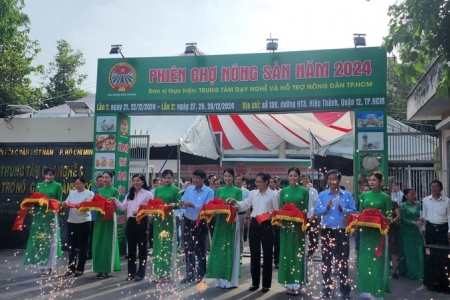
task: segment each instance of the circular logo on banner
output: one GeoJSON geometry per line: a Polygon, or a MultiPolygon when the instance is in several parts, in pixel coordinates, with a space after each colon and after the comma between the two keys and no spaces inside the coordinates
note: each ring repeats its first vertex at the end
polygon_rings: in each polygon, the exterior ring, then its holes
{"type": "Polygon", "coordinates": [[[245,176],[247,172],[247,166],[243,163],[238,163],[235,168],[237,174],[243,176],[245,176]]]}
{"type": "Polygon", "coordinates": [[[124,118],[121,122],[120,127],[121,134],[124,136],[126,136],[128,132],[129,126],[128,128],[128,123],[124,118]]]}
{"type": "Polygon", "coordinates": [[[109,82],[112,88],[116,91],[121,92],[125,92],[130,90],[135,84],[137,75],[135,69],[130,64],[126,63],[119,63],[114,65],[110,71],[109,76],[109,82]]]}

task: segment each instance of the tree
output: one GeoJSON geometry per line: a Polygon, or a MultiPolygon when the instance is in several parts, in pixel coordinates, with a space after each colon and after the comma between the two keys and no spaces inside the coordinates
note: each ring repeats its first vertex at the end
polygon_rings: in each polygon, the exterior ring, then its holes
{"type": "Polygon", "coordinates": [[[42,89],[31,86],[31,80],[29,76],[34,73],[42,73],[43,69],[42,65],[34,66],[32,64],[34,59],[40,50],[38,41],[33,41],[29,39],[29,29],[30,21],[27,15],[21,12],[25,5],[23,0],[0,0],[0,104],[14,103],[17,104],[28,104],[36,107],[43,97],[42,89]]]}
{"type": "Polygon", "coordinates": [[[390,6],[388,14],[391,18],[389,24],[389,35],[385,37],[384,44],[388,52],[398,51],[401,64],[396,65],[396,70],[403,80],[417,83],[417,78],[426,71],[426,69],[433,60],[440,56],[444,63],[442,80],[438,88],[438,94],[449,95],[450,89],[450,0],[404,0],[394,5],[390,6]]]}
{"type": "Polygon", "coordinates": [[[46,85],[47,97],[49,99],[45,101],[46,106],[50,107],[62,104],[66,101],[75,100],[82,98],[90,94],[79,87],[85,80],[87,78],[87,74],[78,74],[78,68],[85,65],[85,60],[81,51],[72,49],[69,43],[64,40],[57,40],[57,53],[54,61],[50,63],[50,67],[47,71],[46,78],[48,78],[50,82],[46,85]]]}
{"type": "Polygon", "coordinates": [[[395,71],[398,64],[393,56],[392,58],[388,58],[387,73],[387,104],[388,115],[394,119],[402,122],[407,120],[406,115],[407,100],[407,96],[411,90],[413,88],[414,84],[410,82],[406,82],[402,81],[395,71]]]}

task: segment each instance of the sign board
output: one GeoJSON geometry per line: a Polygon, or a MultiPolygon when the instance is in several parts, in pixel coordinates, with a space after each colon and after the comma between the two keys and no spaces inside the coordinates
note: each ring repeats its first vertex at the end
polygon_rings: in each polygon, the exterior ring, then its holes
{"type": "MultiPolygon", "coordinates": [[[[63,190],[63,201],[67,196],[69,191],[73,189],[73,181],[76,176],[84,176],[88,182],[92,176],[92,156],[93,152],[91,143],[9,143],[0,145],[0,227],[4,229],[0,233],[0,246],[8,248],[24,247],[28,237],[31,220],[29,215],[25,221],[24,231],[11,231],[14,221],[20,209],[20,204],[23,199],[33,193],[38,183],[44,181],[44,171],[46,167],[52,166],[56,169],[55,181],[61,183],[63,190]]],[[[66,221],[68,217],[67,209],[63,209],[60,213],[60,221],[61,237],[63,246],[67,243],[66,226],[66,221]]]]}
{"type": "Polygon", "coordinates": [[[99,59],[96,98],[96,112],[118,112],[126,114],[213,114],[318,111],[352,110],[361,107],[384,106],[386,99],[386,53],[382,48],[359,48],[307,51],[230,55],[192,56],[137,58],[99,59]]]}

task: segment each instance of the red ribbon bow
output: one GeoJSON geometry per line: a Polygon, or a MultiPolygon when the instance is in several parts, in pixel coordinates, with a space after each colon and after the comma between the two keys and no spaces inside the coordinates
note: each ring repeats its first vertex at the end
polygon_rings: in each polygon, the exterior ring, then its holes
{"type": "Polygon", "coordinates": [[[78,211],[81,212],[85,212],[93,210],[99,212],[104,215],[103,216],[103,220],[111,220],[113,217],[115,210],[115,206],[114,202],[108,200],[102,196],[97,194],[98,195],[95,195],[91,201],[84,201],[80,203],[77,207],[78,211]]]}
{"type": "Polygon", "coordinates": [[[304,212],[299,210],[295,205],[296,204],[284,204],[281,210],[274,210],[272,213],[272,225],[281,226],[283,220],[286,221],[290,221],[294,222],[299,223],[300,227],[300,234],[307,229],[308,222],[307,221],[307,214],[304,212]]]}
{"type": "Polygon", "coordinates": [[[25,219],[27,211],[32,209],[35,204],[42,206],[46,206],[46,212],[58,212],[60,208],[58,200],[54,199],[48,199],[45,194],[35,192],[31,195],[23,200],[20,205],[21,210],[19,212],[13,225],[12,230],[23,231],[23,223],[25,219]]]}
{"type": "Polygon", "coordinates": [[[204,219],[209,223],[211,220],[214,214],[226,214],[226,219],[228,224],[232,224],[235,220],[237,211],[236,207],[226,204],[222,199],[218,198],[214,198],[207,203],[203,205],[201,209],[196,222],[197,226],[198,226],[201,220],[204,219]]]}
{"type": "Polygon", "coordinates": [[[166,205],[161,199],[155,198],[151,200],[149,200],[147,204],[140,205],[136,217],[136,221],[139,225],[143,218],[149,214],[160,215],[162,220],[164,220],[168,215],[172,214],[172,211],[174,206],[172,205],[166,205]]]}
{"type": "Polygon", "coordinates": [[[351,214],[347,221],[346,232],[354,232],[358,226],[369,227],[379,229],[381,235],[380,241],[378,247],[375,251],[375,255],[378,257],[381,257],[384,246],[384,235],[388,234],[389,228],[389,223],[387,219],[381,214],[380,210],[376,209],[366,209],[360,214],[351,214]]]}

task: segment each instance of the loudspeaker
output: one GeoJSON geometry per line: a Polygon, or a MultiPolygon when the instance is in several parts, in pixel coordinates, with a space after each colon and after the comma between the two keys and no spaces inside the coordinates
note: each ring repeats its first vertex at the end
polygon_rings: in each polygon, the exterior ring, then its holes
{"type": "Polygon", "coordinates": [[[425,245],[423,249],[424,259],[424,276],[423,283],[429,290],[441,292],[450,293],[450,246],[438,245],[425,245]]]}

